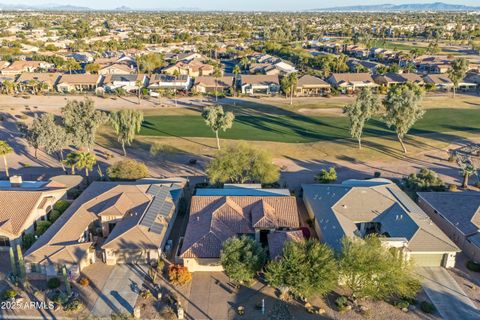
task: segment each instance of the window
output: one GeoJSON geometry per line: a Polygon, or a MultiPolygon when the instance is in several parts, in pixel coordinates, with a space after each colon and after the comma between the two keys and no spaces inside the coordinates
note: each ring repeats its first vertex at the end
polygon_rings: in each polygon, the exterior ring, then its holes
{"type": "Polygon", "coordinates": [[[0,247],[10,247],[10,241],[8,237],[0,236],[0,247]]]}

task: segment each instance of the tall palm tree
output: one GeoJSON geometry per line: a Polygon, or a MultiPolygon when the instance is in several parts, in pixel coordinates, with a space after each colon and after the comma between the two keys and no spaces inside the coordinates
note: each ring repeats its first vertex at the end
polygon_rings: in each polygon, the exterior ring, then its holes
{"type": "Polygon", "coordinates": [[[117,135],[118,141],[121,143],[124,156],[126,156],[125,144],[130,145],[134,138],[136,133],[140,131],[143,120],[143,114],[141,111],[132,109],[124,109],[117,112],[113,112],[110,117],[111,124],[117,135]]]}
{"type": "Polygon", "coordinates": [[[297,87],[298,81],[298,76],[296,72],[292,73],[291,73],[287,76],[289,77],[290,91],[290,105],[293,105],[293,97],[297,87]]]}
{"type": "Polygon", "coordinates": [[[89,152],[80,152],[79,154],[78,152],[78,157],[76,166],[80,169],[85,169],[85,174],[88,178],[89,174],[89,171],[92,171],[93,167],[96,163],[96,159],[95,155],[89,152]]]}
{"type": "Polygon", "coordinates": [[[222,72],[220,68],[216,67],[215,68],[213,75],[215,84],[215,100],[217,103],[218,99],[218,89],[217,91],[218,83],[218,77],[219,79],[222,75],[222,72]]]}
{"type": "Polygon", "coordinates": [[[6,141],[0,140],[0,154],[3,158],[4,160],[4,164],[5,168],[6,176],[9,177],[9,173],[7,160],[6,155],[13,152],[13,149],[6,141]]]}

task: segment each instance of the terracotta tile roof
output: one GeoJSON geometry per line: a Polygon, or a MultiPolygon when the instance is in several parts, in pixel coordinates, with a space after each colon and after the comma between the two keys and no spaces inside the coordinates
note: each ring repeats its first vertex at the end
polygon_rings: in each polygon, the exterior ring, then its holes
{"type": "Polygon", "coordinates": [[[94,84],[92,85],[98,84],[101,77],[100,75],[92,74],[63,74],[58,82],[58,84],[68,83],[69,84],[94,84]]]}
{"type": "Polygon", "coordinates": [[[290,196],[194,196],[191,203],[190,216],[181,252],[183,258],[219,258],[222,243],[229,238],[241,234],[254,233],[256,228],[298,228],[300,224],[295,198],[290,196]]]}
{"type": "Polygon", "coordinates": [[[386,179],[372,179],[367,181],[361,180],[348,180],[341,184],[328,185],[318,184],[308,184],[302,185],[305,203],[312,211],[320,226],[323,240],[336,250],[341,248],[341,239],[345,236],[353,237],[358,235],[358,229],[356,223],[363,222],[378,222],[381,226],[381,232],[392,238],[405,238],[408,242],[408,249],[413,252],[457,252],[458,248],[429,218],[398,186],[386,179]]]}
{"type": "MultiPolygon", "coordinates": [[[[55,192],[60,189],[42,187],[42,190],[23,190],[19,189],[15,190],[0,190],[0,230],[6,233],[11,237],[19,237],[24,230],[24,226],[34,212],[40,205],[43,199],[51,196],[51,192],[55,192]]],[[[64,188],[62,192],[67,192],[64,188]]]]}
{"type": "Polygon", "coordinates": [[[216,78],[212,76],[200,76],[195,79],[195,86],[202,85],[206,87],[215,87],[215,85],[218,87],[223,87],[227,88],[232,86],[233,84],[233,77],[231,76],[225,76],[216,78]]]}
{"type": "Polygon", "coordinates": [[[283,250],[284,246],[287,241],[292,241],[299,242],[304,240],[303,234],[301,230],[296,230],[292,231],[276,231],[267,235],[268,239],[269,255],[272,260],[283,255],[283,250]]]}
{"type": "Polygon", "coordinates": [[[371,74],[369,73],[333,73],[332,76],[335,80],[337,83],[341,83],[348,82],[346,83],[359,82],[370,83],[374,83],[374,81],[371,74]]]}
{"type": "Polygon", "coordinates": [[[298,79],[297,87],[330,87],[330,84],[320,78],[309,75],[304,75],[298,79]]]}
{"type": "MultiPolygon", "coordinates": [[[[151,185],[166,185],[172,192],[183,188],[182,181],[152,180],[133,182],[94,182],[80,195],[60,217],[33,245],[25,254],[25,261],[37,263],[46,260],[55,263],[59,262],[56,257],[57,251],[67,244],[71,246],[76,246],[74,250],[76,256],[82,256],[91,243],[87,241],[83,242],[79,241],[91,223],[99,219],[100,215],[111,215],[121,219],[116,225],[106,240],[102,248],[121,249],[131,249],[159,247],[164,236],[167,228],[163,228],[162,233],[156,234],[150,230],[150,225],[146,226],[140,225],[144,218],[146,212],[155,197],[147,192],[151,185]],[[78,251],[83,249],[83,253],[78,251]]],[[[160,217],[167,226],[170,222],[169,217],[160,217]]]]}
{"type": "Polygon", "coordinates": [[[27,82],[32,80],[42,82],[48,83],[49,85],[53,85],[57,82],[58,78],[62,75],[59,73],[23,73],[17,78],[16,82],[27,82]]]}
{"type": "Polygon", "coordinates": [[[279,84],[279,79],[278,75],[241,75],[241,81],[242,85],[251,84],[262,84],[266,85],[273,84],[279,84]]]}

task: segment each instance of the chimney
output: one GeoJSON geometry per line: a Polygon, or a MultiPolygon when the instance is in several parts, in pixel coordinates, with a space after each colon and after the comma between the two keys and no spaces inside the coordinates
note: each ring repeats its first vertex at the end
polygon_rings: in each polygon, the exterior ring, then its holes
{"type": "Polygon", "coordinates": [[[20,187],[22,183],[22,177],[18,175],[13,175],[15,176],[11,176],[9,179],[12,188],[13,187],[20,187]]]}

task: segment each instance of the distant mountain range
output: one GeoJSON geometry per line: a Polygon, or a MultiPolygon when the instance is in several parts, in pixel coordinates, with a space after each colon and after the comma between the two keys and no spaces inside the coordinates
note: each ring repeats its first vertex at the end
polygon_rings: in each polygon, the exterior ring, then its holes
{"type": "Polygon", "coordinates": [[[160,11],[203,11],[198,8],[192,8],[182,7],[171,9],[138,9],[132,8],[125,6],[121,6],[116,8],[100,10],[87,7],[68,5],[53,4],[37,5],[8,4],[4,4],[0,3],[0,10],[7,11],[73,11],[77,12],[82,11],[112,11],[116,12],[153,11],[151,12],[160,11]]]}
{"type": "Polygon", "coordinates": [[[91,8],[78,6],[68,5],[53,4],[37,5],[32,5],[10,4],[4,4],[0,3],[0,10],[11,11],[88,11],[92,10],[91,8]]]}
{"type": "Polygon", "coordinates": [[[448,4],[440,2],[433,3],[411,4],[403,4],[395,5],[391,4],[369,5],[360,5],[352,6],[334,7],[309,10],[315,12],[388,12],[411,11],[425,11],[436,12],[459,11],[480,11],[480,6],[471,6],[452,4],[448,4]]]}
{"type": "MultiPolygon", "coordinates": [[[[412,11],[429,11],[433,12],[462,11],[480,11],[480,6],[471,6],[452,4],[448,4],[440,2],[434,2],[436,3],[416,4],[403,4],[395,5],[391,4],[369,5],[361,5],[338,7],[323,8],[308,10],[310,12],[389,12],[412,11]]],[[[96,11],[97,9],[73,5],[51,4],[37,5],[15,4],[4,4],[0,3],[0,10],[9,11],[92,11],[96,11]]],[[[139,9],[122,6],[110,9],[102,10],[100,11],[130,12],[137,11],[208,11],[198,8],[193,8],[181,7],[173,9],[163,9],[159,8],[147,9],[139,9]]]]}

